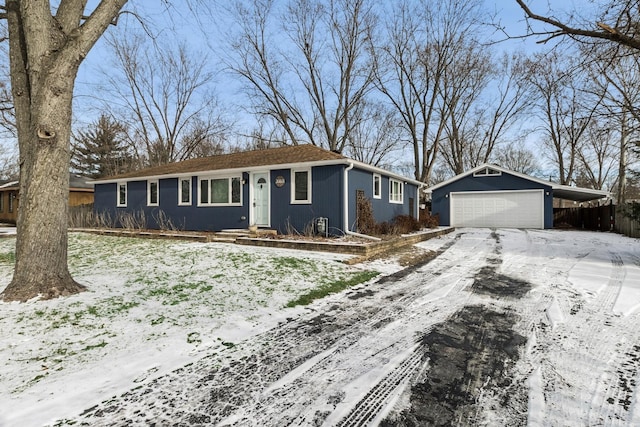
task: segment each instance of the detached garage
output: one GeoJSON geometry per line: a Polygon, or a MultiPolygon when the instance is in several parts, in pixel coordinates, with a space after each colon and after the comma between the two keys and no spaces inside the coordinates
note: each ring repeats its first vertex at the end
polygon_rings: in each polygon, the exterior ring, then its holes
{"type": "Polygon", "coordinates": [[[498,166],[485,164],[445,181],[426,190],[431,195],[433,215],[439,215],[440,225],[459,227],[520,228],[529,228],[540,229],[553,227],[553,197],[576,201],[586,201],[609,196],[608,192],[559,185],[502,168],[498,166]]]}

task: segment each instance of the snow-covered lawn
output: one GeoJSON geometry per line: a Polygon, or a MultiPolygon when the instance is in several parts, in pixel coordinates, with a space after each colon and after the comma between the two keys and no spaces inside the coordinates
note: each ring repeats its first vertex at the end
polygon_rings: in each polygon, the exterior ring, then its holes
{"type": "MultiPolygon", "coordinates": [[[[428,264],[403,270],[395,258],[370,261],[351,268],[337,261],[345,257],[336,254],[285,251],[217,244],[201,244],[72,235],[70,265],[73,275],[91,288],[89,292],[66,299],[22,304],[0,303],[0,426],[38,426],[60,420],[61,425],[229,425],[274,426],[284,425],[325,426],[385,425],[434,424],[435,417],[465,425],[635,426],[640,424],[640,241],[615,234],[573,231],[460,229],[451,234],[417,244],[413,249],[438,255],[428,264]],[[288,301],[316,286],[355,275],[364,270],[382,272],[381,278],[318,301],[306,308],[283,308],[288,301]]],[[[0,290],[10,279],[12,238],[0,240],[0,290]]]]}
{"type": "MultiPolygon", "coordinates": [[[[72,233],[70,237],[69,262],[71,272],[78,281],[88,286],[88,291],[75,296],[48,301],[31,301],[26,304],[0,302],[0,426],[38,426],[85,409],[106,397],[123,392],[151,376],[158,376],[213,352],[231,347],[247,337],[270,328],[287,317],[296,315],[302,308],[285,309],[285,305],[300,295],[321,285],[354,277],[363,267],[350,267],[338,261],[348,257],[342,255],[248,247],[216,243],[186,243],[168,240],[151,240],[72,233]]],[[[11,279],[15,238],[0,238],[0,291],[11,279]]]]}

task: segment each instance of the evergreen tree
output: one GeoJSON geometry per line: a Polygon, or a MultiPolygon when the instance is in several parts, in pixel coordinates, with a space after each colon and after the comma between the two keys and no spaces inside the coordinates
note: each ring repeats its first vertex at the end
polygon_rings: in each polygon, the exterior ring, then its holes
{"type": "Polygon", "coordinates": [[[71,166],[76,172],[88,177],[97,178],[116,175],[131,170],[133,161],[125,141],[125,127],[103,114],[96,122],[73,135],[71,166]]]}

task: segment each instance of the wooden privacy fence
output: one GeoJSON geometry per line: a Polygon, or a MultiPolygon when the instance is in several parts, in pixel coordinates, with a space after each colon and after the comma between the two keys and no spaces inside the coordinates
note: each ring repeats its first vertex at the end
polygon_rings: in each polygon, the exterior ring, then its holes
{"type": "Polygon", "coordinates": [[[560,208],[554,208],[554,228],[558,228],[569,227],[597,231],[613,231],[616,218],[616,214],[615,205],[602,205],[604,206],[584,207],[560,208]]]}
{"type": "Polygon", "coordinates": [[[615,231],[630,237],[640,238],[640,223],[626,216],[621,212],[617,212],[615,216],[615,231]]]}

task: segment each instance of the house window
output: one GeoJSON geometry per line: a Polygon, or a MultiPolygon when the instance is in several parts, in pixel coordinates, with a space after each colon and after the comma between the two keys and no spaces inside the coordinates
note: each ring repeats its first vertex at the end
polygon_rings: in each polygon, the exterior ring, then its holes
{"type": "Polygon", "coordinates": [[[117,198],[118,196],[117,203],[117,207],[126,207],[127,205],[127,184],[128,183],[124,182],[122,183],[118,183],[117,186],[117,198]]]}
{"type": "Polygon", "coordinates": [[[474,172],[473,176],[475,177],[492,176],[499,176],[501,175],[501,171],[488,167],[486,167],[474,172]]]}
{"type": "Polygon", "coordinates": [[[14,201],[16,197],[15,192],[12,191],[8,193],[8,211],[9,213],[13,213],[14,211],[14,201]]]}
{"type": "Polygon", "coordinates": [[[158,206],[159,202],[159,183],[156,179],[155,181],[148,181],[147,190],[147,206],[158,206]]]}
{"type": "Polygon", "coordinates": [[[381,199],[381,176],[378,174],[373,174],[373,198],[376,199],[381,199]]]}
{"type": "Polygon", "coordinates": [[[306,170],[292,170],[292,196],[291,203],[311,203],[311,173],[310,168],[306,170]]]}
{"type": "Polygon", "coordinates": [[[179,178],[178,197],[178,205],[191,205],[191,183],[192,181],[190,177],[186,178],[179,178]]]}
{"type": "Polygon", "coordinates": [[[0,212],[4,212],[4,192],[0,192],[0,212]]]}
{"type": "Polygon", "coordinates": [[[223,206],[227,205],[240,206],[242,205],[241,177],[237,176],[236,177],[212,178],[208,178],[200,179],[199,192],[199,206],[223,206]]]}
{"type": "Polygon", "coordinates": [[[403,182],[393,179],[389,179],[389,203],[403,203],[403,182]]]}

